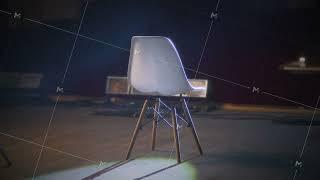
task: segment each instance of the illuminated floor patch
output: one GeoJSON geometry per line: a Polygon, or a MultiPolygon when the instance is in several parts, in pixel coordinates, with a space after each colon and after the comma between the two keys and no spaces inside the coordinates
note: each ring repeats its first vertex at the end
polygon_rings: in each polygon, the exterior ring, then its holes
{"type": "MultiPolygon", "coordinates": [[[[95,178],[95,180],[124,180],[141,179],[164,180],[162,179],[171,180],[196,180],[196,171],[194,167],[190,163],[186,162],[180,164],[175,166],[176,161],[163,158],[144,158],[142,159],[137,159],[129,162],[112,170],[101,175],[95,178]]],[[[35,179],[40,180],[56,180],[67,179],[71,180],[75,179],[79,180],[80,179],[88,176],[98,171],[108,167],[114,164],[114,161],[109,163],[105,163],[101,166],[97,165],[92,165],[84,167],[72,169],[61,171],[39,176],[35,179]]]]}

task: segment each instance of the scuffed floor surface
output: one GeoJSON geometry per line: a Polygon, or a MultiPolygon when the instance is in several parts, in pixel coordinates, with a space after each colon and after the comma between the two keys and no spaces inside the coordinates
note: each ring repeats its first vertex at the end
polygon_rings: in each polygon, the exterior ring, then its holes
{"type": "MultiPolygon", "coordinates": [[[[204,114],[194,114],[193,116],[204,151],[204,155],[199,157],[191,132],[187,127],[180,128],[180,134],[182,157],[185,161],[181,164],[175,164],[175,151],[173,151],[172,131],[166,124],[161,124],[158,129],[156,151],[151,152],[151,123],[144,127],[138,136],[132,155],[133,160],[111,169],[95,178],[113,180],[139,179],[191,180],[195,179],[212,180],[232,180],[236,179],[249,180],[280,180],[292,178],[295,170],[294,165],[301,150],[307,130],[308,124],[312,117],[312,113],[297,113],[239,112],[218,110],[204,114]]],[[[35,179],[81,179],[124,160],[130,138],[137,120],[125,114],[113,114],[107,109],[101,106],[58,105],[50,126],[41,158],[37,166],[37,161],[50,117],[53,105],[39,106],[24,106],[1,107],[0,136],[0,145],[12,163],[11,167],[5,167],[5,162],[1,157],[0,179],[32,179],[36,165],[35,179]]],[[[320,179],[320,154],[319,138],[320,140],[319,115],[317,113],[303,157],[303,163],[297,174],[297,179],[313,180],[320,179]]]]}

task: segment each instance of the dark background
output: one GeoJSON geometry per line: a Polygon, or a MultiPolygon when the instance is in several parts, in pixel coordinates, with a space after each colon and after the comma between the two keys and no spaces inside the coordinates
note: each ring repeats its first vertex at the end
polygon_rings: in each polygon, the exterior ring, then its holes
{"type": "MultiPolygon", "coordinates": [[[[320,14],[318,1],[314,0],[251,0],[235,1],[221,0],[219,11],[219,18],[214,26],[199,71],[250,86],[254,86],[269,92],[282,96],[313,106],[320,91],[319,74],[292,74],[280,70],[279,65],[296,60],[302,55],[306,56],[308,64],[319,64],[320,35],[319,20],[320,14]]],[[[216,5],[217,1],[166,1],[104,1],[93,0],[89,3],[80,33],[124,48],[129,49],[131,37],[135,35],[155,35],[166,36],[172,39],[175,43],[183,61],[185,67],[196,69],[200,54],[210,23],[210,15],[216,5]]],[[[53,94],[62,78],[75,37],[71,35],[24,20],[17,23],[8,15],[0,14],[1,32],[0,55],[1,61],[0,72],[30,72],[41,73],[45,75],[41,85],[42,91],[53,94]]],[[[129,53],[118,49],[79,37],[71,62],[64,88],[70,94],[97,96],[104,96],[106,76],[111,75],[126,76],[127,66],[129,53]]],[[[65,1],[34,0],[30,1],[13,0],[8,2],[0,9],[11,12],[18,11],[25,17],[37,20],[71,31],[76,32],[85,5],[84,1],[75,0],[65,1]]],[[[209,100],[220,102],[259,104],[273,104],[290,105],[290,103],[280,101],[268,96],[253,94],[249,91],[215,79],[209,78],[209,100]]],[[[187,72],[189,78],[194,77],[194,72],[187,72]]],[[[200,75],[199,78],[208,78],[200,75]]]]}

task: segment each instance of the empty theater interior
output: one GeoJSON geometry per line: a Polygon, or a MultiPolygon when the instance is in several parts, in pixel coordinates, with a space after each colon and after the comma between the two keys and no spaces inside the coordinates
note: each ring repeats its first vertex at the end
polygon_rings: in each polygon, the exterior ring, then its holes
{"type": "Polygon", "coordinates": [[[0,4],[0,179],[7,180],[145,180],[320,180],[320,36],[319,32],[320,4],[315,0],[244,0],[240,1],[218,0],[151,0],[132,1],[124,0],[9,0],[0,4]]]}

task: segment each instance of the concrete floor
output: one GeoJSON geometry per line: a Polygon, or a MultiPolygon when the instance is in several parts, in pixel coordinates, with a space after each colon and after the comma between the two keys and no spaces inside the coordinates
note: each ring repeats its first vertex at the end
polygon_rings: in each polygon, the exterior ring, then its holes
{"type": "MultiPolygon", "coordinates": [[[[204,150],[204,156],[199,156],[190,131],[187,126],[180,129],[182,156],[185,162],[177,166],[174,161],[175,155],[172,151],[171,129],[162,124],[158,129],[157,146],[156,152],[150,152],[150,145],[151,125],[145,126],[139,135],[132,155],[135,159],[100,176],[95,179],[186,179],[221,180],[243,179],[248,180],[267,179],[280,180],[292,178],[295,170],[294,163],[300,153],[308,127],[308,122],[312,117],[312,113],[256,112],[242,112],[218,110],[207,113],[194,113],[193,117],[198,130],[200,140],[204,150]]],[[[50,126],[46,144],[36,172],[37,179],[80,179],[120,161],[124,160],[128,144],[137,120],[124,114],[115,115],[110,108],[106,108],[102,105],[90,105],[82,106],[77,104],[71,105],[58,104],[50,126]]],[[[1,107],[0,136],[0,144],[13,164],[10,168],[0,167],[0,179],[24,179],[32,177],[41,148],[41,146],[53,107],[52,105],[33,105],[7,106],[1,107]],[[16,140],[22,138],[33,143],[16,140]]],[[[320,119],[317,113],[303,157],[303,166],[299,169],[296,179],[302,179],[311,180],[320,178],[320,146],[319,142],[320,134],[320,119]]],[[[1,166],[5,164],[1,158],[1,166]]]]}

